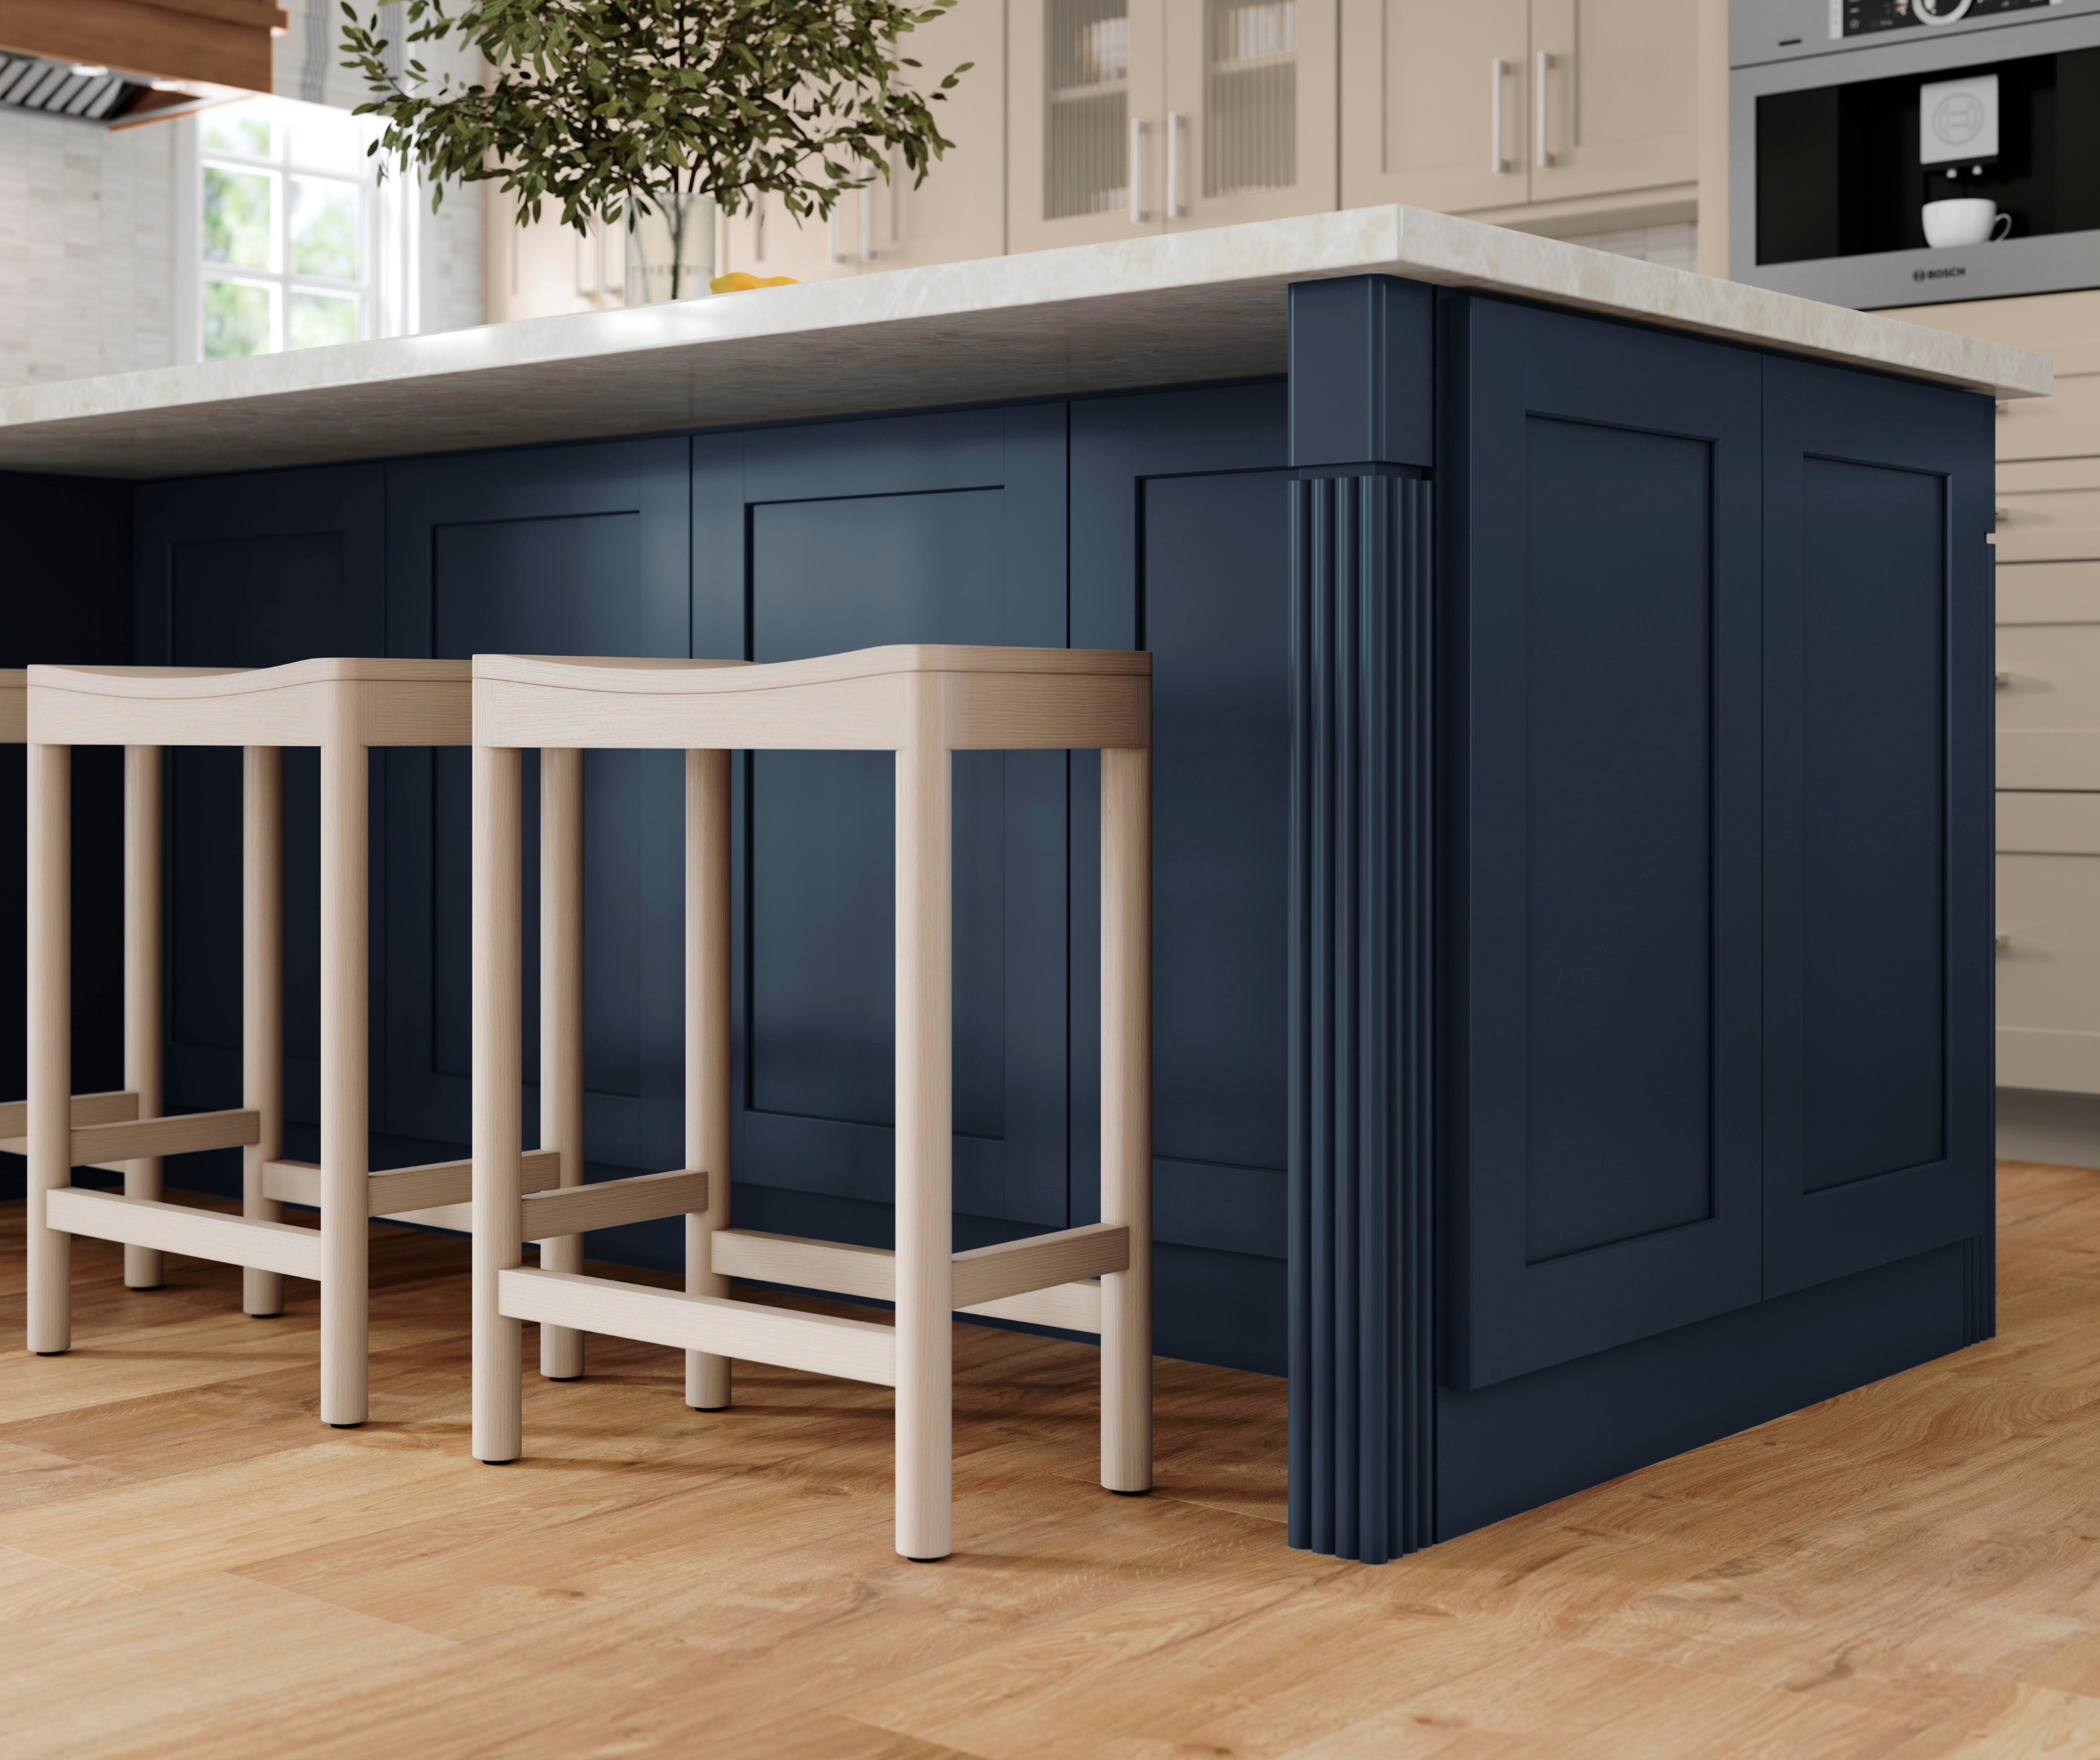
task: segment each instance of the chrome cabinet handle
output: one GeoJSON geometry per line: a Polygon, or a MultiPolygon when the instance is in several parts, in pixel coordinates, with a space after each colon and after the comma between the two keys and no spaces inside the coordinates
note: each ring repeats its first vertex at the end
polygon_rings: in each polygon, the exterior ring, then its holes
{"type": "Polygon", "coordinates": [[[1503,88],[1511,65],[1502,58],[1491,59],[1491,101],[1490,112],[1491,139],[1490,171],[1498,175],[1507,174],[1510,168],[1502,150],[1504,136],[1503,88]]]}
{"type": "Polygon", "coordinates": [[[1185,118],[1178,113],[1170,112],[1167,118],[1166,216],[1170,220],[1184,217],[1188,210],[1180,196],[1180,141],[1185,118]]]}
{"type": "Polygon", "coordinates": [[[1551,52],[1539,51],[1536,56],[1535,98],[1535,134],[1536,162],[1539,168],[1550,168],[1555,162],[1555,156],[1548,147],[1548,76],[1556,64],[1556,57],[1551,52]]]}
{"type": "Polygon", "coordinates": [[[1144,170],[1144,144],[1147,125],[1140,119],[1133,117],[1130,122],[1128,211],[1133,225],[1142,225],[1147,222],[1148,216],[1141,203],[1144,170]]]}

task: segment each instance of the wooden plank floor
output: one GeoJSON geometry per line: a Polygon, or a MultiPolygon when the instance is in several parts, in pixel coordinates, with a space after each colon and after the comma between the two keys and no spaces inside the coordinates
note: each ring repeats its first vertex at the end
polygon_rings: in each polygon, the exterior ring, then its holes
{"type": "Polygon", "coordinates": [[[892,1554],[887,1393],[743,1365],[731,1414],[689,1413],[673,1353],[594,1339],[586,1382],[527,1384],[527,1460],[493,1469],[466,1457],[465,1247],[449,1238],[375,1230],[373,1422],[353,1432],[316,1423],[313,1287],[277,1322],[240,1316],[236,1272],[178,1260],[162,1291],[125,1291],[117,1248],[77,1243],[77,1349],[58,1360],[20,1352],[20,1206],[0,1207],[7,1350],[0,1353],[0,1750],[11,1760],[75,1757],[707,1756],[708,1760],[1379,1756],[1408,1759],[2100,1755],[2100,1173],[2005,1165],[1999,1340],[1380,1569],[1290,1552],[1282,1543],[1284,1407],[1280,1382],[1171,1362],[1159,1365],[1159,1490],[1136,1500],[1096,1488],[1092,1352],[973,1327],[958,1328],[957,1556],[931,1567],[892,1554]]]}

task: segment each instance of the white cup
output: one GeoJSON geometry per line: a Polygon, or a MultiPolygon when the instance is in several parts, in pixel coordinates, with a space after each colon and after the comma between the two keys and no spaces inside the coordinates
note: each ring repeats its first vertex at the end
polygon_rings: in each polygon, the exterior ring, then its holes
{"type": "Polygon", "coordinates": [[[2003,239],[2010,231],[2013,217],[1998,211],[1993,201],[1980,197],[1930,200],[1922,208],[1923,227],[1929,245],[1935,249],[1978,244],[2003,239]]]}

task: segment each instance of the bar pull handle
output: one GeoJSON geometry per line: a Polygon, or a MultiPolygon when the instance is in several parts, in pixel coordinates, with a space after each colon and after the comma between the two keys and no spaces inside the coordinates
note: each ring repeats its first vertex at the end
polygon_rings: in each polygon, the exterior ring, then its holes
{"type": "Polygon", "coordinates": [[[863,184],[859,193],[859,259],[864,262],[876,261],[876,254],[874,242],[871,196],[871,187],[863,184]]]}
{"type": "Polygon", "coordinates": [[[840,250],[837,208],[836,201],[827,218],[828,261],[833,265],[843,265],[848,260],[840,250]]]}
{"type": "Polygon", "coordinates": [[[1180,195],[1180,140],[1185,119],[1180,113],[1170,112],[1167,118],[1166,216],[1170,220],[1184,217],[1188,211],[1180,195]]]}
{"type": "Polygon", "coordinates": [[[1144,147],[1147,125],[1142,119],[1134,117],[1130,121],[1128,210],[1133,225],[1147,224],[1149,217],[1142,204],[1142,191],[1144,182],[1144,147]]]}
{"type": "Polygon", "coordinates": [[[1510,70],[1510,64],[1502,58],[1491,59],[1491,95],[1490,114],[1491,143],[1490,173],[1498,175],[1506,174],[1511,169],[1503,152],[1505,130],[1503,110],[1503,88],[1510,70]]]}
{"type": "Polygon", "coordinates": [[[1537,166],[1548,169],[1555,164],[1555,156],[1549,147],[1549,75],[1557,64],[1554,54],[1542,50],[1537,53],[1535,82],[1535,143],[1537,166]]]}

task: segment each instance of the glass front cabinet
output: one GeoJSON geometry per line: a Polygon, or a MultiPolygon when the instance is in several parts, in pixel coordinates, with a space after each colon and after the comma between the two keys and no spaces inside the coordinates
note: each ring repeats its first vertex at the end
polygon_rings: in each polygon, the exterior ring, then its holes
{"type": "Polygon", "coordinates": [[[1018,251],[1296,214],[1335,207],[1339,200],[1335,137],[1336,0],[1012,0],[1010,14],[1008,249],[1018,251]]]}

